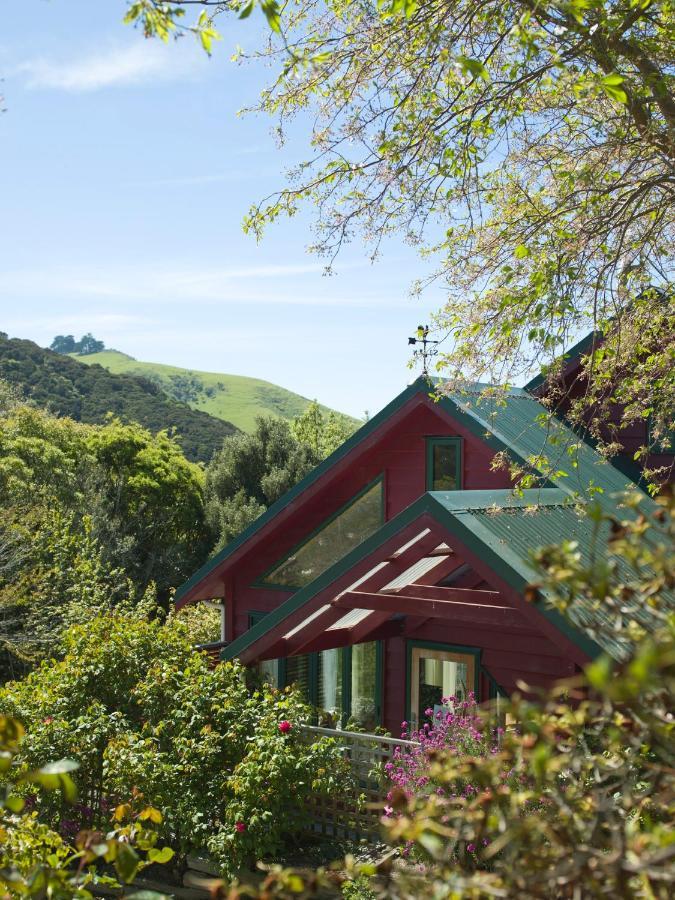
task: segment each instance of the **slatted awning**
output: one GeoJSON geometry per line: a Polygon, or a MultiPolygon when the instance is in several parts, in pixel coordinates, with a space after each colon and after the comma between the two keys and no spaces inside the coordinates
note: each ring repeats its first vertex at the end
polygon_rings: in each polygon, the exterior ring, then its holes
{"type": "Polygon", "coordinates": [[[223,658],[239,657],[244,663],[314,652],[398,635],[409,636],[431,621],[494,629],[513,634],[542,633],[580,665],[597,653],[597,646],[543,603],[526,602],[523,588],[536,578],[530,563],[530,550],[521,540],[526,533],[533,548],[540,543],[539,529],[547,523],[547,516],[554,515],[570,529],[577,521],[560,491],[543,489],[515,498],[511,492],[451,492],[426,495],[389,522],[314,581],[297,592],[223,651],[223,658]]]}

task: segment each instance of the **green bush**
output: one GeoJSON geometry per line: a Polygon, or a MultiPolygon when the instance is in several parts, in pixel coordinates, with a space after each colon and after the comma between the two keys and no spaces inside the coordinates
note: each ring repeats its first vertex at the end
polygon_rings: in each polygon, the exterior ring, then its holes
{"type": "Polygon", "coordinates": [[[297,693],[248,689],[239,664],[224,664],[210,669],[206,656],[194,652],[187,627],[177,619],[146,621],[128,613],[102,616],[66,631],[64,659],[44,663],[23,681],[10,683],[0,693],[0,706],[27,724],[19,759],[26,770],[54,758],[67,757],[79,763],[78,784],[81,800],[74,813],[66,810],[57,795],[35,797],[39,817],[68,833],[87,828],[106,828],[114,809],[130,814],[139,802],[157,808],[163,816],[158,833],[181,854],[207,851],[219,861],[225,874],[278,850],[302,828],[308,819],[308,797],[342,791],[349,771],[337,745],[330,738],[309,746],[300,739],[299,726],[311,713],[297,693]]]}
{"type": "Polygon", "coordinates": [[[0,884],[4,890],[4,897],[70,898],[75,897],[90,900],[92,894],[89,888],[96,885],[119,889],[121,882],[130,883],[142,868],[152,863],[167,863],[173,856],[171,848],[157,848],[158,833],[151,825],[162,820],[158,810],[148,807],[140,808],[137,814],[116,817],[118,821],[106,835],[93,831],[81,831],[73,844],[67,842],[40,819],[35,811],[27,811],[27,803],[20,793],[29,785],[36,790],[58,791],[66,802],[72,802],[76,795],[76,787],[69,774],[78,768],[71,759],[48,763],[39,769],[18,771],[14,767],[25,732],[22,725],[11,717],[0,715],[0,884]],[[96,865],[100,861],[105,862],[117,878],[101,872],[96,865]]]}

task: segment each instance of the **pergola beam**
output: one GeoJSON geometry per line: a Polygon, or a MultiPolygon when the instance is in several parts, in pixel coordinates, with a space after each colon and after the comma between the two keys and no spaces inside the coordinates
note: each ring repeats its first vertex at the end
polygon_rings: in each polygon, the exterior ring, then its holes
{"type": "Polygon", "coordinates": [[[523,617],[510,606],[483,605],[476,602],[463,602],[455,600],[436,600],[398,594],[371,593],[359,591],[345,593],[333,603],[343,609],[370,609],[381,615],[401,614],[468,623],[486,626],[501,626],[522,625],[523,617]]]}
{"type": "MultiPolygon", "coordinates": [[[[322,631],[321,625],[322,615],[310,618],[323,605],[331,604],[335,597],[355,584],[376,591],[410,568],[417,560],[436,548],[443,540],[438,535],[438,525],[429,515],[422,515],[415,523],[411,523],[389,539],[379,548],[380,562],[388,562],[374,573],[378,560],[375,554],[363,560],[348,573],[342,575],[316,595],[311,602],[297,609],[287,617],[283,633],[287,634],[299,626],[297,633],[297,641],[302,641],[301,646],[308,643],[322,631]]],[[[257,660],[288,656],[287,640],[272,629],[238,655],[242,663],[249,664],[257,660]]],[[[299,651],[297,643],[292,650],[296,655],[299,651]]]]}
{"type": "Polygon", "coordinates": [[[481,605],[488,605],[503,606],[499,592],[491,590],[485,590],[470,588],[447,587],[431,586],[414,583],[402,588],[392,591],[380,591],[382,595],[407,596],[426,600],[453,601],[468,603],[477,603],[481,605]]]}

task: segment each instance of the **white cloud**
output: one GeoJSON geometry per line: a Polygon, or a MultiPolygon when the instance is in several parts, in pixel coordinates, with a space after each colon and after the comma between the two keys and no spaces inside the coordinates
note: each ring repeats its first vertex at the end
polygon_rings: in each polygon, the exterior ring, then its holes
{"type": "Polygon", "coordinates": [[[150,81],[163,80],[184,76],[187,70],[201,62],[196,52],[187,56],[174,45],[166,46],[158,42],[145,41],[115,48],[78,59],[61,62],[43,59],[28,60],[19,66],[18,71],[26,77],[27,86],[36,89],[49,89],[73,92],[87,92],[115,86],[133,85],[150,81]]]}
{"type": "MultiPolygon", "coordinates": [[[[157,304],[201,303],[208,306],[226,304],[236,306],[251,304],[283,306],[387,308],[410,304],[404,290],[394,296],[385,288],[362,288],[352,294],[345,292],[345,286],[340,279],[322,277],[323,265],[318,262],[209,267],[178,266],[162,263],[133,266],[95,267],[54,267],[0,272],[0,295],[18,297],[41,297],[43,301],[60,302],[67,298],[76,301],[157,304]]],[[[341,270],[361,268],[360,263],[341,265],[341,270]]]]}

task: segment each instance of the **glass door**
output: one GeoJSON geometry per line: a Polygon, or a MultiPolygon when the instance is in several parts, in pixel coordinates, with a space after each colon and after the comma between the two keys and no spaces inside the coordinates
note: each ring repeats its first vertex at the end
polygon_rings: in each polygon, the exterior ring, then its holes
{"type": "Polygon", "coordinates": [[[416,729],[431,719],[437,712],[450,709],[453,703],[443,702],[453,697],[458,701],[464,701],[474,689],[475,681],[475,658],[473,654],[464,654],[442,649],[413,646],[411,653],[410,702],[411,718],[411,726],[416,729]],[[427,714],[426,710],[431,710],[431,715],[427,714]]]}

